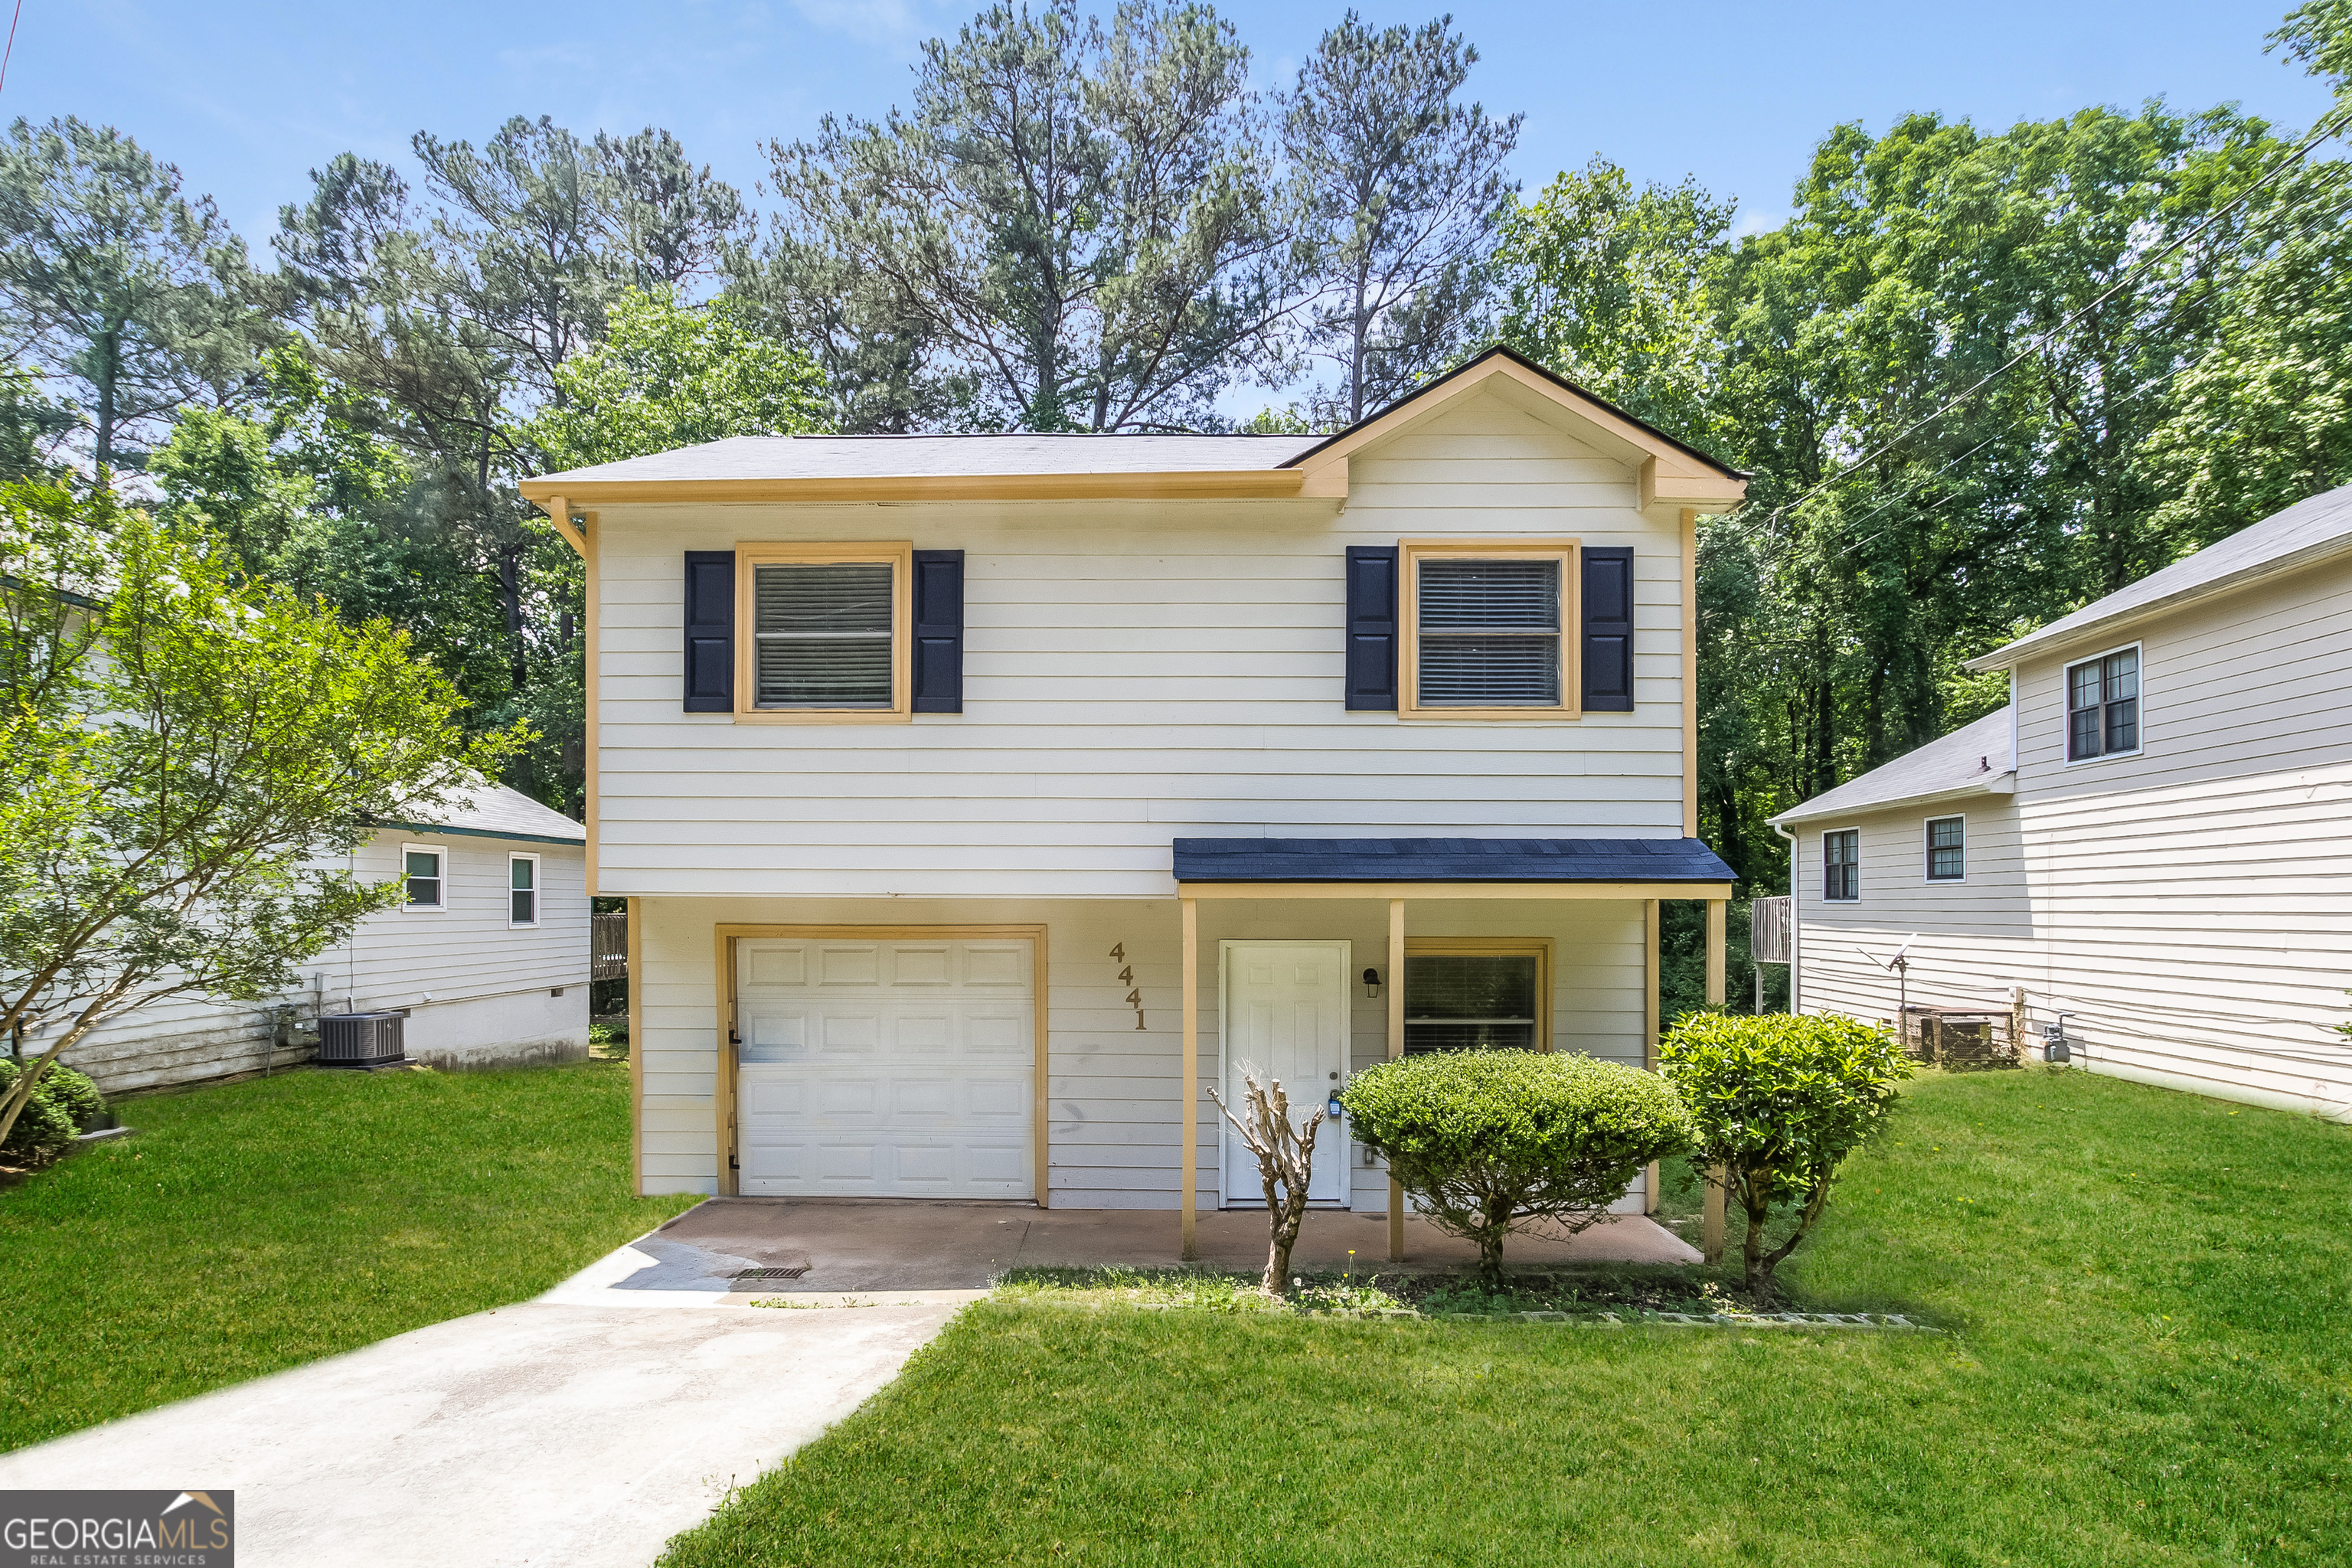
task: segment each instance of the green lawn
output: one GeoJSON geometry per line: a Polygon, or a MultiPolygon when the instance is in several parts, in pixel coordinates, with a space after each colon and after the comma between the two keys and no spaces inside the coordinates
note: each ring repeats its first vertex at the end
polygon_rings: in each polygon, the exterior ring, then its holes
{"type": "Polygon", "coordinates": [[[2084,1075],[2032,1070],[1919,1079],[1885,1140],[1854,1160],[1822,1233],[1787,1266],[1790,1289],[1808,1307],[1912,1311],[1949,1330],[1939,1335],[1559,1328],[1515,1323],[1377,1321],[986,1301],[970,1310],[868,1405],[672,1546],[668,1564],[1062,1563],[1206,1564],[2134,1564],[2352,1563],[2352,1130],[2084,1075]]]}
{"type": "Polygon", "coordinates": [[[93,1147],[0,1194],[0,1450],[534,1294],[687,1206],[691,1200],[630,1198],[627,1069],[593,1063],[489,1074],[303,1072],[121,1103],[117,1110],[138,1136],[93,1147]]]}

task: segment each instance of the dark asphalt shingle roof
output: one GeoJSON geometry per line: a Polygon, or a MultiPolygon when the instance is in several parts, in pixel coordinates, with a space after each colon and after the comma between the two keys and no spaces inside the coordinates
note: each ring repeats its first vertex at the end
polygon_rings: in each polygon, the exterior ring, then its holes
{"type": "Polygon", "coordinates": [[[1234,882],[1456,881],[1488,882],[1730,881],[1735,873],[1699,839],[1578,838],[1574,839],[1391,838],[1351,839],[1186,837],[1174,839],[1174,868],[1178,881],[1234,882]]]}
{"type": "Polygon", "coordinates": [[[2012,770],[2011,711],[2007,705],[1938,740],[1931,742],[1771,818],[1778,823],[1800,822],[1885,807],[1914,800],[1943,798],[2005,784],[2012,770]]]}

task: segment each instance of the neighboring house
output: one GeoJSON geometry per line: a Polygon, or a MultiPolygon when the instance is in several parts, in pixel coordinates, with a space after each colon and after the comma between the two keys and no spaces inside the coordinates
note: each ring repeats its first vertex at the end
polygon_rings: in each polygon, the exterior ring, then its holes
{"type": "MultiPolygon", "coordinates": [[[[1183,1208],[1262,1203],[1256,1176],[1202,1094],[1251,1063],[1276,1071],[1303,1106],[1395,1051],[1492,1041],[1647,1062],[1655,1031],[1657,900],[1726,900],[1731,872],[1696,838],[1691,582],[1695,513],[1737,503],[1742,477],[1508,353],[1493,352],[1337,437],[1038,435],[740,438],[527,482],[587,562],[591,887],[627,897],[641,1189],[749,1194],[1030,1199],[1060,1206],[1183,1208]]],[[[1389,1210],[1387,1177],[1334,1125],[1317,1152],[1316,1202],[1389,1210]]]]}
{"type": "Polygon", "coordinates": [[[508,788],[494,785],[424,823],[388,823],[342,862],[363,880],[405,879],[404,906],[364,918],[350,941],[302,965],[309,984],[272,1003],[242,1004],[198,996],[178,997],[102,1026],[67,1055],[109,1093],[182,1084],[297,1064],[316,1054],[315,1020],[320,1012],[404,1011],[406,1056],[436,1067],[509,1065],[584,1058],[587,1053],[590,908],[584,884],[584,830],[581,825],[508,788]]]}
{"type": "Polygon", "coordinates": [[[2338,1035],[2352,983],[2352,486],[2309,499],[1978,660],[1969,668],[2010,672],[2011,705],[1775,818],[1794,838],[1799,990],[1802,1010],[1893,1019],[1899,977],[1885,965],[1905,943],[1909,1003],[2007,1010],[2023,989],[2031,1047],[2060,1013],[2077,1061],[2095,1069],[2251,1102],[2352,1115],[2352,1042],[2338,1035]]]}

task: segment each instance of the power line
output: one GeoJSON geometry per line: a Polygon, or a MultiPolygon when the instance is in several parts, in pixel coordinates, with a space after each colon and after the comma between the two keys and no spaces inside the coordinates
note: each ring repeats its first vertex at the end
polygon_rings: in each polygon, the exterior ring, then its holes
{"type": "Polygon", "coordinates": [[[2197,226],[2164,247],[2139,258],[2105,289],[1969,387],[1829,476],[1774,509],[1765,526],[1821,491],[1860,474],[1866,464],[1973,397],[1998,378],[2026,360],[2130,283],[2135,275],[2192,242],[2303,159],[2320,142],[2338,129],[2352,111],[2346,109],[2322,121],[2299,146],[2197,226]]]}
{"type": "Polygon", "coordinates": [[[15,0],[11,24],[5,47],[0,50],[0,88],[4,89],[7,65],[13,55],[13,45],[21,14],[23,0],[15,0]]]}

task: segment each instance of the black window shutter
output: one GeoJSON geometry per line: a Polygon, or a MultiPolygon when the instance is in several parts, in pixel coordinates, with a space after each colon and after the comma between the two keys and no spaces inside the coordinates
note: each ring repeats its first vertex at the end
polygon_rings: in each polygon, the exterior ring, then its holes
{"type": "Polygon", "coordinates": [[[1398,584],[1399,551],[1396,547],[1350,546],[1346,551],[1347,642],[1346,709],[1359,710],[1394,710],[1397,707],[1398,584]]]}
{"type": "Polygon", "coordinates": [[[914,625],[912,712],[961,712],[964,574],[963,550],[918,550],[913,552],[913,616],[914,625]]]}
{"type": "Polygon", "coordinates": [[[732,712],[734,709],[736,554],[730,551],[688,551],[684,554],[684,710],[690,712],[732,712]]]}
{"type": "Polygon", "coordinates": [[[1581,550],[1581,662],[1582,709],[1599,711],[1633,711],[1633,550],[1629,547],[1591,547],[1581,550]]]}

